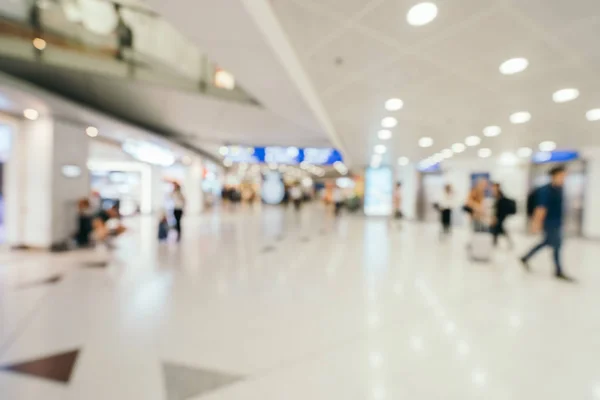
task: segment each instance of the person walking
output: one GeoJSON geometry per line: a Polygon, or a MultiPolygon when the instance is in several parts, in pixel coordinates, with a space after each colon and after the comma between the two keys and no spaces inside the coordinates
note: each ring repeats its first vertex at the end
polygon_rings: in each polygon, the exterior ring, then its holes
{"type": "Polygon", "coordinates": [[[543,230],[545,239],[521,259],[522,264],[527,271],[530,271],[529,260],[542,249],[547,246],[552,248],[555,266],[555,278],[572,283],[574,279],[564,274],[561,263],[562,234],[563,222],[563,188],[566,175],[566,167],[561,165],[552,168],[549,172],[551,179],[551,183],[539,189],[536,201],[536,205],[531,225],[531,229],[533,233],[537,233],[543,230]]]}
{"type": "Polygon", "coordinates": [[[182,232],[181,222],[183,215],[186,202],[181,190],[181,186],[177,183],[174,183],[173,191],[171,195],[171,199],[173,203],[173,214],[175,221],[175,227],[177,234],[177,240],[180,241],[181,239],[181,230],[182,232]]]}
{"type": "Polygon", "coordinates": [[[506,230],[504,224],[508,216],[513,215],[516,211],[516,206],[513,201],[505,196],[499,183],[492,183],[492,192],[495,199],[494,208],[494,215],[492,221],[492,226],[491,230],[493,235],[493,243],[496,248],[498,244],[498,239],[500,235],[503,235],[507,240],[511,249],[513,248],[513,242],[506,230]]]}
{"type": "Polygon", "coordinates": [[[454,207],[454,194],[452,186],[450,184],[446,184],[444,188],[444,192],[437,206],[439,210],[440,214],[442,229],[440,236],[443,238],[451,233],[452,217],[452,211],[454,207]]]}

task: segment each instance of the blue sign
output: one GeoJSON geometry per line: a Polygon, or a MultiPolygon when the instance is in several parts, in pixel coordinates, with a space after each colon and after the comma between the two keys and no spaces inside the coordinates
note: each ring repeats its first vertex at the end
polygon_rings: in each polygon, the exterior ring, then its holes
{"type": "Polygon", "coordinates": [[[343,162],[342,155],[336,149],[328,148],[308,148],[286,147],[256,147],[246,148],[238,146],[232,146],[227,149],[225,159],[233,163],[252,163],[250,164],[270,163],[290,165],[297,165],[304,162],[313,165],[332,165],[337,162],[343,162]]]}
{"type": "Polygon", "coordinates": [[[565,150],[557,150],[559,151],[545,152],[538,152],[533,155],[532,160],[534,164],[540,164],[558,162],[566,162],[575,160],[579,158],[579,154],[577,151],[565,150]]]}
{"type": "Polygon", "coordinates": [[[423,166],[419,165],[418,170],[423,173],[436,173],[441,172],[441,164],[439,163],[429,165],[429,164],[423,166]]]}

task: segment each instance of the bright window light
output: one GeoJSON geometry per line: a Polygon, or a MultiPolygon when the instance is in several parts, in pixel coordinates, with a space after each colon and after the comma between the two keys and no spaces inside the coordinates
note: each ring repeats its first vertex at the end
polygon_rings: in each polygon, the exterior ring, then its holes
{"type": "Polygon", "coordinates": [[[429,137],[422,137],[419,141],[419,146],[423,148],[427,148],[432,146],[433,144],[433,139],[429,137]]]}
{"type": "Polygon", "coordinates": [[[531,148],[527,147],[522,147],[517,150],[517,154],[519,157],[526,158],[531,156],[533,152],[533,151],[531,148]]]}
{"type": "Polygon", "coordinates": [[[568,89],[563,89],[556,91],[553,95],[553,101],[557,103],[563,103],[571,101],[577,99],[579,96],[579,90],[574,88],[566,88],[568,89]]]}
{"type": "Polygon", "coordinates": [[[388,100],[387,100],[385,104],[385,108],[389,111],[397,111],[403,108],[403,104],[404,104],[402,100],[397,98],[392,98],[388,100]]]}
{"type": "Polygon", "coordinates": [[[539,146],[539,150],[543,152],[551,152],[555,150],[557,146],[555,142],[551,141],[543,141],[545,142],[541,142],[539,146]]]}
{"type": "Polygon", "coordinates": [[[529,112],[523,111],[522,112],[518,112],[514,113],[510,116],[510,122],[514,124],[522,124],[530,121],[531,119],[531,115],[529,112]]]}
{"type": "Polygon", "coordinates": [[[505,75],[512,75],[524,71],[528,67],[529,63],[526,58],[512,58],[502,63],[499,68],[500,72],[505,75]]]}
{"type": "Polygon", "coordinates": [[[596,121],[600,120],[600,109],[591,109],[586,113],[586,117],[588,121],[596,121]]]}
{"type": "Polygon", "coordinates": [[[391,117],[387,117],[383,119],[381,123],[382,127],[387,128],[392,128],[396,126],[397,125],[397,121],[395,118],[391,117]]]}
{"type": "Polygon", "coordinates": [[[481,138],[477,136],[470,136],[465,139],[465,144],[470,147],[478,146],[481,142],[481,138]]]}
{"type": "Polygon", "coordinates": [[[500,135],[502,131],[500,127],[498,126],[489,126],[485,128],[484,128],[483,132],[484,136],[489,137],[495,137],[500,135]]]}
{"type": "Polygon", "coordinates": [[[453,153],[461,153],[465,151],[466,150],[466,146],[464,144],[460,143],[456,143],[451,146],[453,153]]]}
{"type": "Polygon", "coordinates": [[[416,5],[411,8],[407,14],[407,21],[410,25],[417,26],[422,26],[427,24],[433,21],[437,17],[438,11],[438,7],[433,3],[429,2],[425,2],[416,5]]]}
{"type": "Polygon", "coordinates": [[[387,140],[391,139],[392,135],[392,132],[389,130],[381,130],[378,132],[378,136],[380,140],[387,140]]]}

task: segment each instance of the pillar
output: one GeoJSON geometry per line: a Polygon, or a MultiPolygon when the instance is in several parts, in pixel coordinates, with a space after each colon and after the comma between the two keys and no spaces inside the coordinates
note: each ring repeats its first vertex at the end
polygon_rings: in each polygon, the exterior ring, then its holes
{"type": "Polygon", "coordinates": [[[186,198],[186,214],[191,215],[198,215],[204,210],[204,196],[202,187],[203,175],[203,167],[201,159],[195,156],[190,165],[187,167],[183,189],[183,192],[186,198]]]}
{"type": "Polygon", "coordinates": [[[42,118],[36,121],[22,121],[18,123],[13,134],[11,150],[5,173],[6,202],[5,206],[6,216],[7,243],[13,247],[26,247],[46,249],[63,247],[77,229],[77,203],[79,199],[89,195],[90,185],[88,170],[86,164],[88,156],[88,139],[84,128],[48,118],[42,118]]]}

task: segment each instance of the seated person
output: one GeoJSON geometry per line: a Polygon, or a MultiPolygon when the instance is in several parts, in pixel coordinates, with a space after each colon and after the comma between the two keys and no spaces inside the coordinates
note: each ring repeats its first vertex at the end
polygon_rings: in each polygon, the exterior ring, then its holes
{"type": "Polygon", "coordinates": [[[93,221],[93,227],[95,239],[98,241],[107,241],[109,238],[118,236],[125,232],[126,228],[120,223],[120,217],[118,207],[115,205],[108,209],[100,211],[93,221]]]}
{"type": "Polygon", "coordinates": [[[75,235],[75,240],[78,246],[83,247],[90,245],[90,235],[92,232],[92,218],[90,208],[90,202],[86,197],[78,201],[78,229],[75,235]]]}

